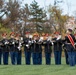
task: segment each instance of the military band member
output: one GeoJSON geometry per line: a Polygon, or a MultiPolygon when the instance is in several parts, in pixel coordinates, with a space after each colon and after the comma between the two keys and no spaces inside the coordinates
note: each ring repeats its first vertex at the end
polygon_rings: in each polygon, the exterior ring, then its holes
{"type": "Polygon", "coordinates": [[[2,58],[3,52],[2,45],[2,41],[0,39],[0,64],[1,66],[2,58]]]}
{"type": "Polygon", "coordinates": [[[59,32],[55,32],[54,34],[55,34],[54,38],[52,39],[54,44],[54,51],[55,63],[57,65],[61,65],[61,60],[62,48],[62,43],[61,36],[59,32]]]}
{"type": "Polygon", "coordinates": [[[75,38],[73,34],[72,33],[72,29],[68,29],[66,33],[68,34],[65,36],[65,41],[67,42],[66,45],[68,55],[69,63],[70,66],[75,66],[75,53],[74,46],[75,38]]]}
{"type": "Polygon", "coordinates": [[[36,65],[41,65],[42,63],[42,47],[41,40],[39,40],[39,34],[37,33],[36,32],[33,36],[32,47],[32,52],[33,64],[36,65]]]}
{"type": "Polygon", "coordinates": [[[3,36],[2,43],[3,55],[3,63],[4,65],[8,65],[8,61],[9,51],[9,42],[7,38],[7,33],[3,33],[2,36],[3,36]]]}
{"type": "Polygon", "coordinates": [[[22,44],[23,43],[20,39],[20,34],[16,34],[15,39],[16,40],[15,45],[15,49],[17,56],[16,54],[17,65],[21,65],[22,52],[21,50],[22,44]]]}
{"type": "Polygon", "coordinates": [[[30,65],[31,63],[31,39],[29,38],[29,34],[31,33],[27,32],[25,33],[25,37],[23,41],[24,47],[25,59],[26,65],[30,65]]]}
{"type": "Polygon", "coordinates": [[[38,36],[37,40],[39,41],[37,43],[39,47],[39,52],[37,53],[38,55],[38,65],[41,65],[42,63],[42,46],[43,38],[38,36]]]}
{"type": "Polygon", "coordinates": [[[15,33],[13,32],[11,32],[10,35],[11,38],[9,40],[10,52],[11,61],[12,65],[15,65],[17,61],[16,56],[17,55],[15,51],[15,33]]]}
{"type": "Polygon", "coordinates": [[[50,38],[49,40],[49,35],[47,33],[44,37],[43,44],[45,52],[45,55],[46,65],[50,65],[51,63],[51,59],[52,47],[52,43],[50,38]]]}

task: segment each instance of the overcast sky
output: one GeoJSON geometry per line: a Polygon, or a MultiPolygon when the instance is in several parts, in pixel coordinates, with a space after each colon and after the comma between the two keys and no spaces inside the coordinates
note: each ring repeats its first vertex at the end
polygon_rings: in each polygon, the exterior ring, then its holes
{"type": "MultiPolygon", "coordinates": [[[[62,0],[63,2],[64,3],[60,3],[56,4],[59,5],[62,10],[63,8],[63,14],[68,14],[69,12],[69,15],[74,15],[74,11],[76,11],[76,0],[62,0]],[[69,8],[69,9],[68,10],[68,8],[69,8]]],[[[54,5],[54,0],[34,0],[37,1],[40,6],[40,7],[44,7],[44,9],[46,5],[46,7],[49,6],[50,4],[53,5],[54,5]]],[[[26,3],[30,5],[30,2],[31,4],[33,0],[17,0],[20,1],[24,4],[26,3]]],[[[55,0],[58,1],[62,1],[60,0],[55,0]]],[[[9,1],[7,0],[6,0],[4,1],[9,1]]]]}
{"type": "MultiPolygon", "coordinates": [[[[62,0],[63,2],[64,3],[60,3],[57,5],[59,5],[61,9],[63,9],[64,14],[70,13],[68,14],[73,15],[75,10],[76,10],[76,0],[62,0]],[[68,10],[68,8],[69,8],[69,9],[68,10]]],[[[48,6],[51,4],[52,5],[54,5],[54,0],[36,0],[40,6],[40,7],[44,7],[45,9],[45,5],[48,6]]],[[[28,3],[29,4],[34,0],[24,0],[23,3],[23,4],[28,3]]],[[[57,0],[57,1],[61,1],[61,0],[57,0]]]]}

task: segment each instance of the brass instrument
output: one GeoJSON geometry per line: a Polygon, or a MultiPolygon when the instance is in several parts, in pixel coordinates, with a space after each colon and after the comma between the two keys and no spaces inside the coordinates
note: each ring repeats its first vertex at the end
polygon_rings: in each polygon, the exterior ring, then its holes
{"type": "Polygon", "coordinates": [[[23,37],[22,36],[19,40],[19,47],[18,45],[19,52],[21,50],[23,41],[23,37]]]}

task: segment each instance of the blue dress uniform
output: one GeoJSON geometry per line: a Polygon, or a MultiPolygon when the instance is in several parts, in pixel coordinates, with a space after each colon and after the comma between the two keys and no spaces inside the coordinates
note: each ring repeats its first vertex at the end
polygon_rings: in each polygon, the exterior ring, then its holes
{"type": "Polygon", "coordinates": [[[23,41],[24,48],[25,56],[25,61],[26,59],[25,63],[26,61],[26,65],[30,65],[31,63],[31,39],[27,38],[26,37],[23,41]]]}
{"type": "MultiPolygon", "coordinates": [[[[66,47],[68,56],[69,62],[70,67],[71,66],[75,66],[75,50],[70,41],[68,37],[66,35],[65,37],[66,47]]],[[[75,38],[73,34],[72,36],[72,30],[70,29],[68,29],[67,34],[71,36],[74,41],[75,41],[75,38]]]]}
{"type": "MultiPolygon", "coordinates": [[[[61,61],[62,49],[62,40],[60,39],[57,40],[57,37],[56,37],[52,39],[54,44],[54,51],[55,63],[57,65],[61,65],[61,61]]],[[[54,33],[58,35],[59,35],[58,31],[57,33],[54,33]]]]}
{"type": "Polygon", "coordinates": [[[35,40],[33,40],[32,45],[32,52],[33,64],[36,65],[41,65],[42,63],[42,46],[41,41],[40,43],[38,39],[35,40]]]}
{"type": "Polygon", "coordinates": [[[51,59],[52,47],[52,42],[49,40],[44,40],[43,43],[44,48],[45,52],[45,56],[46,64],[49,65],[51,64],[51,59]]]}
{"type": "Polygon", "coordinates": [[[2,58],[3,53],[2,50],[3,52],[2,45],[2,41],[0,41],[0,64],[1,66],[2,58]]]}
{"type": "Polygon", "coordinates": [[[3,63],[4,65],[8,65],[8,61],[9,53],[9,46],[8,42],[9,42],[6,38],[2,40],[2,44],[3,54],[3,63]]]}
{"type": "Polygon", "coordinates": [[[10,52],[11,62],[14,66],[15,65],[17,61],[17,51],[14,50],[16,50],[15,47],[15,42],[16,42],[14,38],[13,38],[9,39],[10,52]]]}

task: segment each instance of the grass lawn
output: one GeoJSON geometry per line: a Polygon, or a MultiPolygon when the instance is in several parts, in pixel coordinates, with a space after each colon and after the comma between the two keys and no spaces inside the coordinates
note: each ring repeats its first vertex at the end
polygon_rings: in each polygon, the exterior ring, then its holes
{"type": "Polygon", "coordinates": [[[22,65],[10,65],[12,64],[5,66],[7,65],[0,65],[0,75],[76,75],[76,66],[74,67],[70,67],[70,66],[65,64],[65,58],[62,58],[62,65],[54,65],[54,58],[52,58],[52,64],[50,65],[45,65],[45,60],[43,57],[43,65],[25,65],[24,62],[24,58],[21,60],[23,60],[22,63],[22,65]]]}

